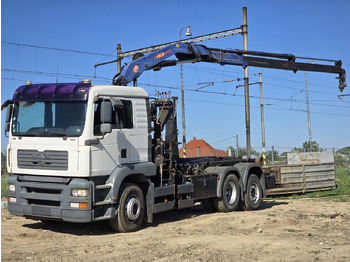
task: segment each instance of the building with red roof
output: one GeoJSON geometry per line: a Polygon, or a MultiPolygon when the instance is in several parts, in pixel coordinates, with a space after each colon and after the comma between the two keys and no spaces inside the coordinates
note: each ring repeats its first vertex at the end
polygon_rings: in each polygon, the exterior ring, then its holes
{"type": "MultiPolygon", "coordinates": [[[[187,157],[196,157],[209,156],[226,157],[229,155],[223,150],[214,149],[214,148],[202,139],[197,139],[194,137],[191,141],[186,144],[186,147],[187,157]]],[[[181,159],[183,156],[183,148],[179,148],[179,155],[181,159]]]]}

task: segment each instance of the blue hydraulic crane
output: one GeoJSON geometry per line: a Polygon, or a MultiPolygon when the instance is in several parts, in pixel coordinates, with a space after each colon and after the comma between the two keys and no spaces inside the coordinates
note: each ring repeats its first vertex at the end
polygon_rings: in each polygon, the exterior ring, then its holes
{"type": "Polygon", "coordinates": [[[221,65],[238,65],[244,68],[248,66],[278,69],[295,71],[308,71],[332,73],[339,74],[339,88],[341,92],[346,86],[346,75],[345,71],[342,67],[342,60],[334,60],[311,58],[305,58],[297,57],[291,54],[285,54],[271,53],[256,51],[230,50],[224,49],[210,48],[202,45],[178,42],[180,43],[171,44],[163,48],[145,55],[139,53],[133,56],[133,61],[128,64],[124,65],[120,73],[113,78],[113,85],[126,85],[131,82],[136,80],[145,70],[160,70],[162,67],[173,66],[179,63],[192,62],[205,62],[218,63],[221,65]],[[335,65],[297,62],[296,59],[303,59],[326,62],[331,62],[335,65]],[[178,60],[167,60],[174,55],[178,60]]]}

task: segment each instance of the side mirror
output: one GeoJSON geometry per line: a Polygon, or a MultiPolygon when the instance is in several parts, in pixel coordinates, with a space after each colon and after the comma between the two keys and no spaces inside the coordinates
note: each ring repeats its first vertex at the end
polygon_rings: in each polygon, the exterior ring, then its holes
{"type": "Polygon", "coordinates": [[[5,131],[5,136],[9,137],[8,136],[8,134],[6,134],[10,131],[11,121],[11,117],[13,109],[13,105],[11,104],[10,103],[7,107],[6,113],[6,117],[5,128],[4,127],[5,131]]]}
{"type": "Polygon", "coordinates": [[[107,101],[103,101],[101,102],[101,106],[100,117],[101,123],[111,123],[112,121],[112,106],[111,102],[107,101]]]}
{"type": "Polygon", "coordinates": [[[102,134],[111,133],[112,131],[112,125],[109,123],[102,123],[100,127],[100,130],[102,134]]]}
{"type": "Polygon", "coordinates": [[[102,101],[101,104],[101,108],[100,115],[101,125],[100,130],[103,135],[107,133],[111,133],[112,132],[112,128],[111,124],[112,120],[112,106],[111,102],[107,101],[102,101]]]}

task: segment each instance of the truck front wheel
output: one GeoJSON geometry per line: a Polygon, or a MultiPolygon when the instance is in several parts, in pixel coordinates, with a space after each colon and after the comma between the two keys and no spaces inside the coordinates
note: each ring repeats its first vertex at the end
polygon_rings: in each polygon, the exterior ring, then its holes
{"type": "Polygon", "coordinates": [[[111,219],[110,222],[111,226],[114,231],[123,233],[137,231],[141,226],[144,219],[145,211],[145,201],[143,192],[138,185],[127,183],[121,187],[121,193],[119,206],[115,218],[111,219]]]}
{"type": "Polygon", "coordinates": [[[258,209],[262,201],[262,197],[263,193],[259,178],[254,174],[251,174],[248,180],[246,192],[244,196],[244,200],[241,204],[242,209],[245,210],[254,210],[258,209]]]}
{"type": "Polygon", "coordinates": [[[229,174],[225,179],[223,183],[222,190],[222,196],[218,198],[213,199],[213,202],[216,209],[221,212],[228,212],[235,211],[237,208],[239,203],[240,195],[240,187],[239,182],[237,178],[234,174],[229,174]]]}

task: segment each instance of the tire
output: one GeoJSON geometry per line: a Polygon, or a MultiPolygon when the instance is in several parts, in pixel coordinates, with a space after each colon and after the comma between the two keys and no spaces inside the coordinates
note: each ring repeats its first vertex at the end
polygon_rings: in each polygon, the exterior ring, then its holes
{"type": "Polygon", "coordinates": [[[248,177],[247,189],[244,195],[244,200],[241,204],[242,209],[245,210],[254,210],[258,209],[262,201],[262,197],[263,193],[261,184],[259,179],[255,174],[251,174],[249,178],[248,177]]]}
{"type": "Polygon", "coordinates": [[[113,230],[117,232],[123,233],[132,232],[139,230],[143,222],[145,214],[145,198],[143,192],[138,185],[127,183],[122,185],[119,205],[116,214],[115,218],[110,220],[110,224],[113,230]]]}
{"type": "Polygon", "coordinates": [[[217,211],[222,212],[228,212],[235,211],[237,208],[239,204],[240,196],[240,187],[239,182],[236,176],[232,174],[229,174],[225,179],[223,183],[221,197],[213,199],[213,203],[217,211]]]}

